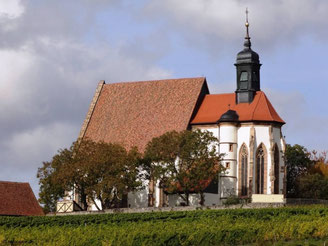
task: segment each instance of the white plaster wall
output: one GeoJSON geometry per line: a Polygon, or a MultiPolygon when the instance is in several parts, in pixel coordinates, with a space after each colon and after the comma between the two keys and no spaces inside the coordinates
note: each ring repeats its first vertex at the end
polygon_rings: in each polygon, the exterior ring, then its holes
{"type": "MultiPolygon", "coordinates": [[[[220,203],[219,195],[217,194],[208,193],[204,193],[205,200],[204,205],[207,206],[219,205],[220,203]]],[[[171,194],[173,195],[168,195],[168,203],[170,207],[172,207],[181,206],[179,205],[186,202],[177,194],[171,194]]],[[[192,206],[199,206],[200,204],[200,195],[198,194],[190,194],[189,199],[189,205],[192,206]]]]}
{"type": "Polygon", "coordinates": [[[236,195],[236,183],[237,179],[232,177],[223,177],[221,176],[219,180],[219,187],[220,197],[222,198],[226,198],[232,195],[236,195]]]}
{"type": "Polygon", "coordinates": [[[237,128],[236,126],[231,124],[226,124],[220,124],[220,142],[227,142],[236,143],[237,141],[237,137],[236,132],[237,128]]]}
{"type": "Polygon", "coordinates": [[[205,195],[205,200],[204,205],[206,206],[210,206],[221,205],[219,194],[207,193],[203,194],[205,195]]]}
{"type": "MultiPolygon", "coordinates": [[[[95,204],[92,204],[89,208],[88,206],[88,210],[91,211],[98,211],[98,210],[95,204]]],[[[102,209],[101,203],[99,199],[95,199],[95,201],[97,205],[99,208],[100,209],[102,209]]]]}
{"type": "MultiPolygon", "coordinates": [[[[171,194],[173,195],[168,195],[168,203],[170,207],[180,206],[182,204],[186,202],[177,194],[171,194]]],[[[199,194],[190,194],[189,196],[189,200],[190,206],[195,206],[199,205],[200,199],[200,198],[199,194]]]]}
{"type": "Polygon", "coordinates": [[[146,188],[139,191],[131,192],[128,193],[128,207],[133,208],[143,208],[148,207],[148,188],[146,188]]]}
{"type": "Polygon", "coordinates": [[[148,199],[149,189],[148,184],[149,186],[149,181],[147,180],[142,180],[143,186],[144,188],[140,190],[128,193],[128,207],[135,208],[149,207],[148,206],[148,199]]]}
{"type": "MultiPolygon", "coordinates": [[[[248,149],[248,153],[249,151],[250,133],[250,129],[251,127],[247,125],[248,126],[244,126],[242,125],[238,128],[237,133],[237,153],[239,153],[241,147],[243,143],[245,143],[248,149]]],[[[238,154],[237,155],[238,158],[238,154]]]]}

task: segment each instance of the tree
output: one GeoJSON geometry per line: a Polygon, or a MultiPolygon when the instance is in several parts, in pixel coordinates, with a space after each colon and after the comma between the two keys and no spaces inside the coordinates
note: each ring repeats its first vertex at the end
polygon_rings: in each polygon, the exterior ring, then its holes
{"type": "Polygon", "coordinates": [[[180,197],[184,200],[186,205],[189,205],[189,197],[190,193],[199,193],[201,197],[201,206],[204,202],[204,196],[203,191],[209,184],[213,180],[218,177],[218,173],[223,170],[220,162],[222,156],[217,154],[216,145],[218,141],[211,133],[198,130],[194,131],[185,130],[181,132],[172,131],[166,133],[159,137],[152,139],[147,145],[145,153],[145,157],[149,164],[148,168],[149,176],[153,179],[158,179],[167,193],[178,193],[180,197]]]}
{"type": "Polygon", "coordinates": [[[327,153],[323,152],[319,154],[315,151],[312,151],[311,156],[311,160],[313,161],[313,165],[309,168],[308,172],[299,177],[297,181],[297,185],[299,193],[299,197],[305,198],[318,199],[328,199],[328,166],[327,153]]]}
{"type": "Polygon", "coordinates": [[[56,155],[52,159],[52,161],[48,162],[43,162],[43,167],[38,168],[37,177],[39,180],[40,189],[39,196],[39,202],[45,206],[43,208],[45,213],[52,212],[56,212],[56,204],[59,199],[63,198],[65,190],[63,185],[58,182],[56,175],[61,169],[65,163],[70,162],[72,157],[72,146],[71,149],[60,149],[56,155]]]}
{"type": "Polygon", "coordinates": [[[287,170],[287,197],[298,197],[300,196],[299,192],[298,183],[300,177],[306,175],[313,166],[315,162],[311,158],[311,153],[304,147],[300,145],[295,144],[294,146],[287,144],[285,154],[285,158],[287,170]]]}
{"type": "Polygon", "coordinates": [[[132,148],[128,153],[122,145],[102,142],[96,143],[88,140],[83,142],[79,148],[77,155],[76,164],[77,168],[81,168],[83,175],[83,182],[87,184],[85,190],[86,194],[94,203],[98,210],[111,208],[120,206],[120,203],[125,196],[127,196],[128,192],[140,188],[142,184],[139,178],[139,167],[141,164],[141,155],[136,148],[132,148]],[[96,204],[95,199],[99,200],[101,204],[101,208],[96,204]]]}
{"type": "Polygon", "coordinates": [[[129,191],[137,189],[142,186],[139,178],[138,180],[139,170],[139,166],[142,164],[141,159],[141,155],[136,148],[132,148],[128,153],[122,145],[102,142],[95,142],[86,139],[78,143],[74,143],[69,149],[60,150],[58,154],[54,156],[51,162],[44,162],[42,168],[39,168],[38,175],[40,185],[41,183],[40,194],[40,201],[47,206],[51,206],[52,212],[54,208],[53,205],[59,198],[63,197],[63,191],[74,191],[79,194],[81,200],[82,208],[86,210],[91,200],[99,210],[119,206],[123,198],[129,191]],[[97,206],[96,199],[100,201],[101,207],[97,206]],[[61,192],[59,196],[57,193],[57,187],[61,192]]]}
{"type": "Polygon", "coordinates": [[[311,173],[303,176],[299,177],[298,183],[299,197],[303,198],[320,199],[327,199],[328,201],[328,177],[320,174],[318,173],[311,173]]]}

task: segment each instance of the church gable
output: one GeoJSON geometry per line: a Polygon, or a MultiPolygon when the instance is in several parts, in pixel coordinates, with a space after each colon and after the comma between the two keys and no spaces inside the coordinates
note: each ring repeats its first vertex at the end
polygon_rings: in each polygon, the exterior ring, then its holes
{"type": "Polygon", "coordinates": [[[96,141],[114,142],[123,144],[127,148],[137,146],[140,151],[143,151],[147,143],[153,138],[161,135],[168,131],[176,130],[177,131],[188,129],[191,118],[195,113],[205,95],[209,93],[206,81],[203,77],[201,78],[193,78],[135,82],[107,84],[103,84],[99,91],[97,91],[85,122],[80,134],[81,138],[86,137],[96,141]]]}
{"type": "Polygon", "coordinates": [[[266,96],[264,92],[258,90],[255,95],[254,100],[250,103],[236,103],[236,97],[235,93],[206,95],[201,106],[196,115],[191,124],[213,124],[217,123],[222,115],[229,110],[235,110],[239,117],[239,122],[252,122],[256,121],[269,122],[276,122],[282,124],[286,124],[279,116],[266,96]]]}

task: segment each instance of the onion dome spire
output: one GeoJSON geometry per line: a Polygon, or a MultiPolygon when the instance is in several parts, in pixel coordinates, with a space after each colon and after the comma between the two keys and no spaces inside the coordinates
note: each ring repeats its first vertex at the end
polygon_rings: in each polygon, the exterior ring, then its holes
{"type": "Polygon", "coordinates": [[[260,91],[260,68],[261,64],[260,63],[259,56],[256,52],[251,49],[251,44],[249,32],[248,10],[246,7],[246,22],[245,20],[246,34],[244,44],[244,49],[238,53],[235,65],[237,70],[237,80],[236,99],[236,103],[250,103],[253,101],[256,91],[260,91]]]}

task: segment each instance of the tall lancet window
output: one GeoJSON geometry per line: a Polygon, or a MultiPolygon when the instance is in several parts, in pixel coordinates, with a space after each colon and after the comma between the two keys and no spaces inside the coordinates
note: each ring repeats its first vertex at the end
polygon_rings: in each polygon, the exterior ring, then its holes
{"type": "Polygon", "coordinates": [[[279,149],[277,145],[278,144],[275,144],[274,151],[274,174],[275,178],[274,183],[274,194],[279,194],[279,170],[280,172],[279,167],[279,149]]]}
{"type": "Polygon", "coordinates": [[[247,185],[248,181],[248,156],[247,149],[245,144],[243,144],[240,151],[240,160],[241,178],[241,195],[243,196],[247,196],[248,194],[248,189],[247,185]]]}
{"type": "Polygon", "coordinates": [[[256,180],[255,193],[260,194],[264,194],[266,191],[265,187],[266,183],[266,171],[265,173],[266,167],[266,152],[265,148],[263,144],[260,144],[260,145],[257,150],[256,155],[256,180]]]}

